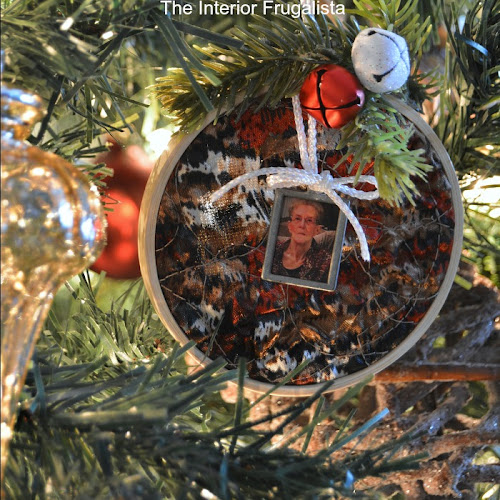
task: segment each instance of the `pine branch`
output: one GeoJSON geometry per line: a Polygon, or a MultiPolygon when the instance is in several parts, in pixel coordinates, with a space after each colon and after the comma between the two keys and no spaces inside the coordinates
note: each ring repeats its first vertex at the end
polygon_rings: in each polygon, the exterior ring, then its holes
{"type": "MultiPolygon", "coordinates": [[[[315,66],[326,63],[339,64],[352,70],[350,55],[351,45],[360,27],[355,25],[335,23],[324,15],[308,16],[305,21],[274,13],[267,18],[254,14],[248,30],[238,28],[232,31],[232,39],[243,46],[235,50],[211,43],[207,48],[195,47],[206,59],[203,65],[214,72],[223,83],[215,85],[199,71],[192,71],[195,82],[195,88],[189,74],[178,70],[171,70],[167,76],[160,78],[152,88],[154,94],[161,102],[163,107],[184,132],[192,131],[202,123],[206,115],[207,103],[200,99],[199,85],[219,112],[234,108],[237,96],[243,100],[240,108],[240,115],[246,110],[251,99],[259,98],[259,107],[276,105],[280,100],[298,93],[305,78],[315,66]]],[[[349,12],[378,22],[382,27],[394,29],[407,38],[416,61],[420,60],[424,43],[430,31],[430,19],[428,18],[418,26],[419,16],[416,0],[412,0],[399,9],[397,1],[381,2],[359,3],[358,8],[349,12]]],[[[412,99],[420,105],[426,97],[422,77],[418,76],[416,63],[410,85],[412,99]]]]}
{"type": "Polygon", "coordinates": [[[455,56],[447,59],[447,84],[451,91],[441,95],[441,112],[446,119],[441,120],[437,128],[438,133],[447,146],[458,173],[464,175],[474,171],[479,175],[494,175],[500,172],[500,165],[498,161],[500,129],[500,102],[498,98],[500,91],[500,79],[497,74],[500,25],[500,7],[497,2],[489,0],[483,6],[479,1],[467,15],[462,34],[456,25],[457,21],[454,17],[446,20],[449,35],[449,42],[455,56]],[[492,149],[484,149],[489,145],[492,149]]]}
{"type": "Polygon", "coordinates": [[[134,3],[109,0],[77,0],[73,2],[46,0],[12,0],[1,11],[2,39],[5,66],[2,78],[3,82],[37,93],[47,102],[47,116],[29,141],[75,162],[92,175],[98,176],[101,167],[88,164],[90,158],[105,150],[104,139],[98,147],[95,139],[104,134],[114,135],[125,130],[136,134],[136,141],[141,140],[137,132],[146,121],[149,127],[164,120],[155,105],[147,109],[145,88],[152,83],[162,67],[171,65],[175,59],[171,47],[182,46],[184,56],[194,57],[189,47],[178,32],[190,33],[189,38],[204,37],[209,40],[230,45],[232,40],[216,32],[179,22],[172,22],[169,32],[176,44],[165,44],[160,31],[155,28],[158,13],[163,13],[161,4],[154,0],[142,0],[134,3]]]}
{"type": "Polygon", "coordinates": [[[375,377],[377,381],[386,383],[424,381],[474,381],[491,380],[496,381],[500,380],[500,365],[492,363],[490,364],[468,363],[427,363],[414,366],[409,366],[398,364],[393,365],[379,373],[375,377]]]}
{"type": "Polygon", "coordinates": [[[475,3],[467,14],[461,31],[458,17],[461,12],[453,9],[445,19],[448,32],[449,55],[446,60],[444,88],[449,90],[440,94],[439,117],[436,127],[436,132],[446,146],[462,184],[466,208],[465,244],[470,258],[478,265],[480,271],[490,276],[498,285],[498,250],[500,242],[500,224],[489,216],[498,199],[495,183],[485,183],[486,179],[500,174],[500,79],[498,75],[500,36],[500,4],[493,0],[475,3]],[[475,197],[479,194],[492,205],[490,209],[476,205],[475,197]]]}
{"type": "MultiPolygon", "coordinates": [[[[299,19],[290,18],[280,14],[274,14],[268,19],[258,15],[254,15],[248,29],[236,28],[232,34],[234,40],[241,43],[241,48],[227,48],[211,44],[207,47],[194,47],[197,51],[205,56],[204,65],[214,73],[221,81],[221,85],[215,85],[199,71],[192,71],[197,83],[205,92],[219,113],[224,109],[232,109],[235,105],[237,95],[241,100],[240,115],[246,110],[252,99],[259,98],[259,107],[275,105],[285,97],[290,97],[298,92],[302,82],[310,71],[316,66],[326,62],[347,64],[348,60],[347,49],[334,34],[340,29],[327,18],[319,15],[316,20],[309,16],[305,24],[299,19]]],[[[203,104],[194,92],[189,78],[183,71],[172,69],[167,76],[160,78],[153,88],[153,93],[183,131],[190,131],[199,126],[206,116],[203,104]]]]}
{"type": "Polygon", "coordinates": [[[384,199],[399,205],[403,200],[403,194],[411,201],[416,189],[411,176],[425,178],[425,173],[433,167],[427,164],[422,156],[423,150],[408,150],[408,143],[414,131],[412,126],[402,126],[397,112],[384,100],[374,98],[367,102],[354,121],[345,128],[341,141],[337,147],[341,149],[347,146],[347,152],[338,160],[337,165],[343,164],[346,160],[350,160],[351,169],[356,169],[355,173],[357,177],[373,162],[374,174],[378,182],[380,196],[384,199]]]}
{"type": "MultiPolygon", "coordinates": [[[[389,451],[407,442],[408,437],[389,446],[347,455],[341,460],[328,460],[329,456],[344,445],[367,433],[383,415],[378,416],[356,429],[347,430],[329,447],[309,455],[273,445],[272,438],[277,434],[258,430],[262,421],[244,422],[246,402],[241,398],[235,408],[221,400],[218,392],[237,373],[220,370],[223,362],[215,362],[188,375],[182,359],[190,344],[181,348],[168,339],[141,287],[137,284],[104,311],[97,303],[101,288],[107,282],[84,275],[58,294],[27,379],[22,408],[11,446],[11,456],[7,465],[5,490],[8,499],[44,493],[49,486],[58,498],[122,496],[128,498],[200,497],[207,490],[219,498],[271,498],[276,490],[286,497],[301,496],[304,491],[317,496],[352,495],[347,477],[358,479],[380,470],[405,470],[416,465],[417,457],[399,461],[387,460],[389,451]]],[[[298,405],[288,407],[279,412],[288,422],[298,418],[321,398],[321,390],[298,405]]],[[[311,426],[327,418],[343,418],[337,412],[361,390],[360,384],[315,419],[311,426]]],[[[265,421],[277,419],[278,414],[270,414],[265,421]]],[[[243,381],[240,375],[240,396],[243,381]]]]}
{"type": "MultiPolygon", "coordinates": [[[[254,14],[248,30],[236,28],[232,33],[234,39],[243,45],[238,49],[210,45],[204,48],[194,47],[205,57],[203,65],[219,78],[221,85],[214,85],[206,75],[195,69],[192,77],[183,70],[171,69],[168,75],[159,79],[152,91],[182,131],[187,132],[197,129],[206,117],[207,102],[198,97],[203,91],[219,113],[233,109],[239,99],[238,116],[242,115],[252,100],[258,100],[257,110],[264,106],[274,106],[285,97],[290,97],[298,93],[306,76],[319,64],[328,63],[337,64],[353,69],[350,57],[351,45],[359,27],[335,23],[323,15],[310,16],[304,21],[273,13],[268,19],[254,14]]],[[[408,144],[413,129],[400,125],[396,112],[376,95],[368,92],[364,108],[354,122],[344,127],[340,148],[348,146],[347,152],[338,165],[350,158],[352,166],[361,165],[357,171],[359,176],[366,165],[373,162],[381,197],[392,203],[401,204],[404,195],[411,200],[416,188],[411,176],[423,177],[430,168],[420,156],[422,151],[409,151],[408,144]]],[[[384,2],[369,1],[366,5],[356,4],[358,9],[351,12],[378,22],[383,27],[400,30],[409,37],[415,56],[421,57],[422,46],[430,28],[429,18],[417,29],[417,2],[412,0],[400,8],[397,1],[384,2]]],[[[416,75],[409,84],[412,98],[420,103],[432,81],[426,85],[421,84],[424,77],[416,74],[416,65],[414,69],[416,75]]]]}

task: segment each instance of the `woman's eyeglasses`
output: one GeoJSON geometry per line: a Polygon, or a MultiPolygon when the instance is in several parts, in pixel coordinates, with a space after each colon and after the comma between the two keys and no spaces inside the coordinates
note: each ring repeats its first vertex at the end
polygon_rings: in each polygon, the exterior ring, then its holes
{"type": "Polygon", "coordinates": [[[299,224],[303,222],[308,226],[315,225],[317,224],[317,220],[314,218],[309,218],[311,217],[305,218],[305,219],[299,216],[295,216],[291,217],[291,222],[298,224],[299,224]]]}

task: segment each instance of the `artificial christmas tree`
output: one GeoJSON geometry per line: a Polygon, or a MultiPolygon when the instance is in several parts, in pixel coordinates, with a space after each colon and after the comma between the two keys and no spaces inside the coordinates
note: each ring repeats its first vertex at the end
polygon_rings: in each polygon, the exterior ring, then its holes
{"type": "MultiPolygon", "coordinates": [[[[110,297],[110,285],[100,277],[85,273],[60,290],[42,333],[22,393],[4,484],[5,497],[89,498],[271,498],[345,496],[376,491],[413,498],[494,495],[498,472],[495,424],[498,420],[498,395],[492,381],[498,377],[498,342],[494,335],[494,321],[498,314],[498,295],[494,288],[466,270],[459,281],[471,291],[455,286],[451,300],[425,337],[407,356],[409,367],[398,363],[368,385],[324,397],[319,392],[304,399],[243,398],[244,360],[237,361],[235,371],[219,372],[222,361],[188,373],[182,358],[189,346],[180,347],[172,341],[138,283],[124,294],[121,288],[110,297]],[[229,379],[239,383],[232,403],[224,402],[219,393],[229,379]],[[375,427],[366,440],[358,439],[384,416],[388,425],[375,427]],[[419,453],[427,451],[433,459],[427,460],[419,453]],[[413,432],[423,436],[412,442],[413,432]]],[[[215,16],[195,9],[190,16],[165,16],[164,5],[155,1],[115,2],[106,0],[68,3],[49,1],[2,2],[2,45],[6,53],[3,79],[41,94],[48,115],[28,140],[67,158],[100,183],[102,170],[92,162],[104,150],[105,136],[125,128],[147,143],[151,130],[179,124],[191,130],[209,111],[232,99],[232,90],[247,89],[241,114],[273,73],[272,57],[289,67],[295,79],[276,77],[262,104],[270,107],[299,92],[302,78],[320,64],[341,62],[314,52],[314,45],[302,28],[288,41],[288,55],[267,53],[248,25],[261,21],[245,14],[215,16]],[[145,89],[175,65],[177,78],[157,82],[166,89],[161,98],[171,116],[161,117],[157,101],[145,89]],[[304,63],[293,51],[303,43],[312,49],[304,63]],[[191,50],[208,42],[215,44],[208,52],[191,50]],[[251,54],[262,49],[268,66],[251,54]],[[216,70],[230,67],[226,80],[216,70]],[[225,32],[232,24],[238,26],[231,37],[225,32]]],[[[348,40],[354,40],[360,24],[402,28],[411,49],[410,58],[442,61],[432,46],[438,42],[438,27],[444,24],[449,37],[439,100],[434,100],[435,115],[430,120],[453,160],[466,203],[464,259],[475,263],[486,274],[495,279],[499,231],[489,216],[492,209],[475,197],[474,185],[498,172],[498,38],[500,18],[498,1],[465,2],[462,11],[453,3],[355,1],[347,5],[344,22],[348,40]],[[428,32],[430,36],[425,44],[412,44],[428,32]]],[[[362,161],[372,157],[374,121],[367,120],[363,130],[353,126],[343,138],[345,143],[359,143],[362,161]]],[[[408,93],[421,103],[427,89],[417,84],[427,77],[414,71],[407,85],[408,93]]],[[[271,41],[288,35],[277,22],[263,37],[271,41]]],[[[397,186],[400,176],[386,168],[388,185],[397,186]]],[[[399,189],[388,189],[382,196],[398,200],[399,189]]],[[[357,116],[372,117],[372,101],[357,116]]],[[[342,40],[342,57],[350,57],[350,45],[342,40]]],[[[281,21],[290,28],[291,16],[284,15],[281,21]]],[[[286,384],[303,366],[279,383],[286,384]]],[[[320,15],[314,19],[323,27],[325,19],[320,15]]]]}

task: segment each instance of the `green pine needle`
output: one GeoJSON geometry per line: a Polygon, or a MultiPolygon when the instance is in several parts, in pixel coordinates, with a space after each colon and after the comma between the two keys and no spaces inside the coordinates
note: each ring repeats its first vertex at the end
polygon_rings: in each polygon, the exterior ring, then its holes
{"type": "Polygon", "coordinates": [[[432,169],[422,156],[423,150],[408,150],[408,143],[414,132],[413,126],[401,125],[401,119],[398,112],[385,101],[372,95],[367,100],[363,109],[352,123],[346,127],[337,149],[347,148],[347,151],[337,163],[337,167],[349,159],[352,169],[356,168],[356,176],[359,177],[365,168],[373,162],[373,169],[378,185],[381,198],[399,206],[403,202],[404,196],[411,202],[416,191],[416,187],[411,177],[425,178],[426,173],[432,169]]]}
{"type": "MultiPolygon", "coordinates": [[[[197,51],[205,57],[204,66],[222,82],[215,86],[211,80],[197,68],[191,69],[197,85],[201,87],[218,111],[230,109],[236,104],[236,95],[241,100],[240,115],[244,112],[252,100],[259,97],[260,106],[274,106],[282,99],[296,94],[300,89],[303,80],[315,66],[325,63],[349,64],[348,49],[343,46],[339,36],[334,36],[340,29],[324,16],[320,16],[316,19],[309,18],[306,22],[279,14],[273,14],[269,19],[255,14],[248,29],[238,28],[233,30],[233,39],[242,44],[241,48],[218,46],[211,44],[207,47],[194,47],[197,51]]],[[[184,132],[191,131],[200,126],[206,115],[205,107],[199,95],[194,89],[186,72],[171,68],[167,76],[158,79],[152,90],[168,113],[184,132]]]]}
{"type": "MultiPolygon", "coordinates": [[[[236,28],[232,33],[234,41],[242,43],[241,48],[219,46],[193,47],[204,57],[203,66],[222,82],[218,86],[196,66],[188,73],[184,70],[172,69],[151,88],[169,115],[184,133],[200,127],[206,116],[206,97],[220,113],[233,109],[239,101],[239,117],[246,110],[252,100],[259,100],[257,110],[264,106],[274,106],[284,98],[297,94],[304,80],[313,68],[320,64],[329,63],[351,68],[350,47],[359,27],[355,29],[333,22],[322,14],[316,17],[308,16],[305,21],[275,14],[267,18],[254,14],[248,29],[236,28]]],[[[349,147],[341,162],[351,158],[353,166],[359,163],[358,176],[368,163],[374,161],[374,171],[382,198],[392,203],[401,204],[405,196],[411,200],[417,190],[411,176],[423,177],[430,167],[421,156],[422,150],[411,151],[406,147],[414,130],[400,125],[397,113],[369,92],[365,106],[355,121],[344,128],[343,139],[339,148],[349,147]]],[[[429,18],[420,24],[416,0],[412,0],[401,6],[399,1],[370,0],[362,3],[355,0],[356,9],[349,12],[370,20],[383,28],[394,30],[407,37],[413,57],[420,59],[423,45],[431,27],[429,18]]],[[[422,85],[423,77],[417,74],[415,65],[415,76],[411,78],[408,88],[419,105],[426,96],[425,92],[435,81],[422,85]]]]}
{"type": "Polygon", "coordinates": [[[465,217],[464,242],[467,252],[467,259],[478,267],[479,272],[491,278],[498,287],[500,282],[498,270],[500,258],[500,224],[494,213],[499,207],[498,186],[493,182],[478,189],[480,183],[491,177],[500,175],[500,85],[499,68],[500,26],[500,4],[497,0],[475,1],[464,17],[460,19],[463,12],[453,5],[445,21],[449,35],[443,87],[448,90],[440,94],[440,103],[435,130],[449,153],[462,186],[466,211],[465,217]]]}
{"type": "Polygon", "coordinates": [[[343,486],[348,471],[357,481],[378,470],[391,471],[418,466],[410,457],[400,463],[390,456],[403,441],[390,446],[332,457],[332,453],[368,431],[382,415],[378,416],[353,429],[340,412],[365,385],[366,381],[353,388],[323,411],[319,405],[312,423],[280,448],[273,443],[273,438],[286,422],[295,421],[322,399],[322,390],[295,405],[289,405],[254,422],[247,420],[248,405],[243,396],[245,361],[240,361],[238,373],[220,370],[224,363],[220,360],[187,375],[183,356],[192,343],[180,348],[165,332],[140,284],[136,283],[106,309],[99,305],[99,298],[108,281],[85,274],[58,293],[26,382],[26,389],[6,471],[4,487],[8,498],[42,497],[67,498],[200,498],[210,492],[218,498],[274,498],[276,491],[285,498],[301,497],[305,492],[312,497],[350,497],[355,494],[343,486]],[[299,438],[309,439],[316,424],[331,418],[342,423],[342,437],[314,453],[299,453],[288,446],[299,438]],[[221,399],[219,391],[238,376],[238,403],[232,406],[221,399]],[[281,427],[272,431],[262,430],[262,423],[277,422],[282,416],[281,427]]]}

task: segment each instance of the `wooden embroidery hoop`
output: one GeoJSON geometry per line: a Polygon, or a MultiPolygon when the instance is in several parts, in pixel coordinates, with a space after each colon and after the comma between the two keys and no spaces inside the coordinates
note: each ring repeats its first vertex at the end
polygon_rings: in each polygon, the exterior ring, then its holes
{"type": "MultiPolygon", "coordinates": [[[[387,95],[383,97],[399,112],[413,123],[416,128],[425,136],[438,156],[450,185],[455,220],[452,250],[446,274],[434,301],[416,327],[401,343],[388,354],[364,369],[336,379],[328,389],[329,392],[359,383],[367,377],[381,371],[402,356],[419,340],[435,319],[444,303],[454,281],[461,255],[463,232],[463,209],[461,193],[455,171],[445,148],[432,129],[414,109],[395,97],[387,95]]],[[[148,182],[143,198],[139,220],[139,261],[146,289],[157,313],[167,329],[178,342],[184,345],[190,340],[175,320],[163,296],[158,277],[155,255],[155,236],[158,213],[165,187],[174,169],[184,152],[204,128],[214,121],[217,112],[211,112],[198,130],[186,135],[176,137],[158,159],[148,182]]],[[[286,397],[306,397],[321,389],[326,383],[307,385],[288,385],[277,388],[271,394],[286,397]]],[[[266,393],[273,389],[274,384],[259,381],[246,377],[245,388],[260,393],[266,393]]],[[[195,346],[187,352],[196,363],[205,366],[213,361],[195,346]]]]}

